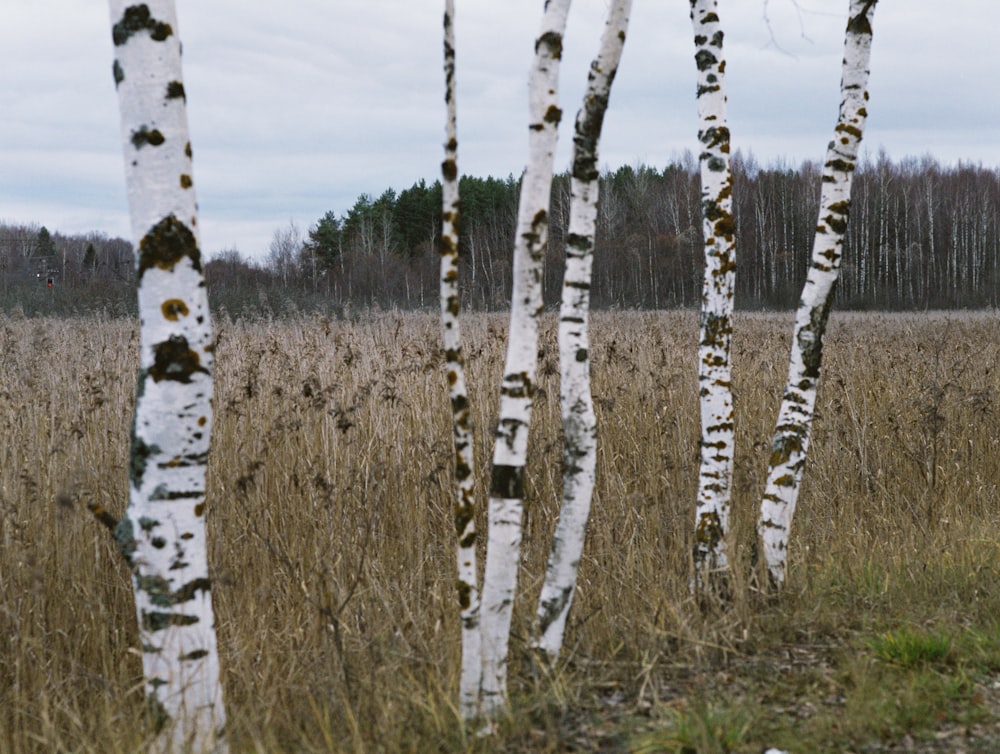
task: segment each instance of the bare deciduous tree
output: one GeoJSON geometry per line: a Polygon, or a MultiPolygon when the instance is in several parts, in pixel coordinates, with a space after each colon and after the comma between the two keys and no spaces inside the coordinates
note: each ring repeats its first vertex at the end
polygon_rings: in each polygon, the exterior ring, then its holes
{"type": "Polygon", "coordinates": [[[699,396],[701,415],[700,470],[695,529],[694,558],[697,584],[704,586],[711,573],[728,569],[725,535],[728,529],[734,444],[733,400],[731,386],[730,350],[735,280],[735,225],[732,208],[732,176],[730,168],[730,135],[726,113],[725,62],[723,55],[723,33],[719,17],[717,0],[691,0],[691,18],[694,30],[698,76],[697,97],[698,101],[702,207],[705,266],[702,289],[699,358],[699,396]]]}
{"type": "Polygon", "coordinates": [[[477,714],[482,670],[478,579],[476,563],[476,545],[473,428],[466,382],[459,317],[459,258],[458,251],[460,210],[457,156],[457,136],[455,86],[454,0],[446,0],[444,18],[444,49],[445,97],[447,109],[445,155],[442,165],[442,216],[440,301],[448,385],[452,411],[455,458],[456,497],[454,518],[457,537],[458,594],[462,629],[462,663],[460,683],[460,713],[466,721],[477,714]]]}
{"type": "Polygon", "coordinates": [[[536,386],[538,318],[542,310],[542,268],[547,246],[549,202],[558,125],[563,114],[558,105],[558,73],[570,0],[547,0],[529,79],[529,159],[523,178],[513,260],[513,286],[510,323],[490,487],[488,544],[481,605],[483,672],[481,695],[482,712],[490,717],[505,707],[509,632],[519,564],[524,492],[524,467],[527,459],[529,427],[536,386]]]}
{"type": "Polygon", "coordinates": [[[557,659],[562,646],[566,622],[573,599],[596,476],[597,448],[597,426],[590,384],[589,308],[599,186],[598,147],[611,89],[623,50],[632,0],[613,0],[597,54],[591,65],[583,103],[575,122],[569,229],[566,241],[566,262],[558,333],[560,354],[560,394],[564,436],[563,502],[536,614],[535,645],[551,661],[557,659]]]}
{"type": "Polygon", "coordinates": [[[872,35],[871,22],[877,0],[850,0],[842,73],[840,111],[824,164],[819,216],[810,265],[795,323],[788,379],[779,413],[758,524],[758,530],[770,579],[777,585],[784,584],[788,538],[810,439],[822,356],[823,338],[839,273],[851,199],[852,180],[867,115],[869,69],[872,35]]]}
{"type": "Polygon", "coordinates": [[[138,6],[110,0],[115,56],[113,71],[119,97],[131,225],[137,253],[138,300],[141,323],[140,368],[131,445],[129,504],[114,534],[132,569],[148,706],[162,732],[156,741],[157,749],[200,752],[225,748],[220,734],[225,722],[207,558],[205,516],[205,479],[212,419],[213,361],[214,342],[204,281],[199,243],[176,14],[172,0],[155,0],[138,6]]]}

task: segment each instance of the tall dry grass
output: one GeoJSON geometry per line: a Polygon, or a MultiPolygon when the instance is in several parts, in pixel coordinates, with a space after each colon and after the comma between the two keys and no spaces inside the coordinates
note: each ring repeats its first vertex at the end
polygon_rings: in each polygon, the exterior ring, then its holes
{"type": "MultiPolygon", "coordinates": [[[[543,322],[519,601],[515,608],[511,719],[491,741],[468,738],[457,721],[459,630],[455,591],[450,424],[437,319],[423,314],[383,314],[352,322],[314,318],[269,322],[223,322],[219,327],[215,438],[210,471],[211,558],[232,743],[236,751],[555,751],[601,745],[627,749],[627,734],[600,727],[607,716],[683,695],[690,668],[717,669],[788,644],[834,641],[901,622],[993,626],[1000,611],[997,571],[1000,468],[996,427],[1000,351],[994,315],[838,315],[831,323],[812,451],[793,532],[788,589],[778,600],[757,599],[748,584],[755,515],[787,363],[791,318],[774,315],[739,316],[733,345],[738,448],[734,507],[735,599],[730,608],[697,605],[687,591],[697,472],[696,317],[688,313],[607,313],[594,316],[592,357],[600,432],[599,477],[578,594],[567,633],[566,664],[549,677],[531,678],[525,645],[559,504],[561,459],[555,319],[543,322]]],[[[121,320],[9,320],[0,332],[0,752],[131,752],[142,748],[140,667],[127,572],[108,535],[84,510],[89,499],[120,515],[126,500],[127,440],[137,364],[137,327],[121,320]]],[[[467,361],[476,425],[482,501],[506,335],[504,317],[481,315],[466,318],[467,361]]]]}

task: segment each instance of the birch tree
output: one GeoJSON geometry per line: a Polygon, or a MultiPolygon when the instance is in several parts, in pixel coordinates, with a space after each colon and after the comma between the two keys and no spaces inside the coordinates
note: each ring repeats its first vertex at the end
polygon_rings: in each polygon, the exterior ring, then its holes
{"type": "Polygon", "coordinates": [[[131,567],[148,707],[160,732],[156,745],[164,750],[223,750],[221,733],[225,720],[206,550],[205,479],[212,416],[213,342],[199,243],[176,13],[172,0],[159,0],[137,5],[111,0],[110,7],[115,58],[113,71],[120,104],[125,167],[132,233],[137,253],[138,301],[141,325],[139,377],[131,443],[129,500],[125,515],[116,528],[116,538],[131,567]]]}
{"type": "Polygon", "coordinates": [[[810,264],[795,322],[788,379],[778,417],[758,526],[770,580],[778,586],[784,583],[788,537],[809,444],[821,363],[823,339],[839,271],[851,199],[851,184],[867,114],[869,68],[872,34],[871,22],[877,0],[850,0],[841,83],[842,100],[833,139],[828,146],[823,172],[819,216],[810,264]]]}
{"type": "Polygon", "coordinates": [[[632,0],[615,0],[611,6],[597,55],[591,65],[583,104],[576,117],[571,182],[571,203],[558,334],[560,355],[560,394],[564,436],[563,501],[536,615],[535,644],[551,662],[558,657],[562,645],[566,622],[573,599],[595,482],[597,453],[597,426],[590,386],[589,305],[599,186],[598,147],[611,89],[623,50],[632,0]]]}
{"type": "Polygon", "coordinates": [[[698,371],[701,426],[699,485],[696,511],[694,557],[697,584],[704,587],[710,574],[728,568],[725,537],[728,527],[734,444],[733,401],[731,387],[730,350],[735,277],[735,226],[732,208],[732,176],[730,168],[730,134],[726,117],[725,65],[723,39],[717,0],[691,0],[691,20],[693,25],[698,75],[697,95],[699,124],[701,190],[705,268],[702,288],[698,371]]]}
{"type": "Polygon", "coordinates": [[[473,429],[466,382],[459,317],[460,303],[458,282],[459,266],[458,250],[460,209],[457,157],[455,66],[454,0],[446,0],[444,18],[444,51],[445,99],[447,108],[445,158],[442,164],[442,210],[440,301],[448,385],[453,418],[455,457],[456,498],[454,518],[457,537],[458,592],[462,630],[462,652],[460,686],[460,714],[468,721],[477,714],[482,669],[480,648],[481,644],[476,546],[473,429]]]}
{"type": "Polygon", "coordinates": [[[513,258],[513,284],[509,332],[490,484],[488,544],[481,605],[483,668],[481,691],[482,712],[490,717],[505,706],[509,634],[520,553],[524,490],[524,477],[531,413],[536,387],[538,319],[543,307],[541,286],[548,231],[548,213],[557,130],[562,114],[558,104],[558,77],[563,39],[570,0],[546,0],[529,79],[529,159],[523,178],[513,258]]]}

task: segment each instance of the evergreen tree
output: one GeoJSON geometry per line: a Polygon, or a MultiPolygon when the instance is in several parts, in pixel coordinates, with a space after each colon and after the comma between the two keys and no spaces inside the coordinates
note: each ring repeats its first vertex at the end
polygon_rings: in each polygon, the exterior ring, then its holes
{"type": "Polygon", "coordinates": [[[37,243],[37,253],[40,258],[54,258],[56,254],[56,249],[54,241],[48,229],[43,225],[38,232],[37,243]]]}
{"type": "Polygon", "coordinates": [[[436,242],[441,221],[442,187],[438,180],[429,188],[422,179],[408,189],[401,192],[396,201],[393,216],[396,234],[401,243],[404,254],[411,257],[418,255],[422,244],[436,242]]]}
{"type": "Polygon", "coordinates": [[[333,211],[327,211],[308,232],[308,238],[304,245],[305,251],[311,255],[320,269],[332,269],[342,257],[342,224],[333,211]]]}
{"type": "Polygon", "coordinates": [[[97,253],[93,243],[88,243],[86,249],[81,265],[83,272],[92,273],[97,269],[97,253]]]}

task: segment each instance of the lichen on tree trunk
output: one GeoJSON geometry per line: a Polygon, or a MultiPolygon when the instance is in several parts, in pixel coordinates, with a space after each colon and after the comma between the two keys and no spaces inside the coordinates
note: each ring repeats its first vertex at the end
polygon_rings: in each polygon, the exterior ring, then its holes
{"type": "Polygon", "coordinates": [[[542,309],[542,271],[548,236],[548,215],[557,130],[562,114],[558,104],[558,76],[570,0],[547,0],[529,78],[529,159],[523,178],[513,258],[513,283],[510,324],[491,477],[488,515],[489,529],[481,608],[483,671],[481,693],[482,713],[492,717],[506,706],[508,645],[520,550],[524,489],[524,474],[537,365],[538,319],[542,309]]]}
{"type": "Polygon", "coordinates": [[[440,297],[442,326],[449,394],[452,411],[455,458],[456,497],[454,518],[458,545],[457,552],[458,599],[462,629],[462,658],[459,699],[460,715],[467,721],[478,713],[482,665],[480,648],[479,593],[477,581],[473,433],[471,413],[467,389],[459,317],[460,308],[459,285],[459,243],[460,215],[455,86],[454,0],[446,0],[444,19],[444,60],[446,103],[447,110],[445,156],[442,166],[442,216],[440,297]]]}
{"type": "Polygon", "coordinates": [[[563,500],[539,601],[533,634],[535,645],[549,661],[555,660],[561,651],[567,618],[572,605],[596,476],[597,444],[597,426],[590,385],[589,307],[599,185],[598,149],[604,118],[625,40],[632,0],[613,0],[597,54],[591,65],[583,103],[575,123],[570,215],[566,246],[566,262],[558,331],[560,360],[560,393],[564,441],[563,500]]]}
{"type": "Polygon", "coordinates": [[[691,13],[696,51],[695,58],[698,74],[697,98],[698,102],[702,205],[705,266],[702,293],[698,370],[701,425],[700,460],[694,543],[695,584],[701,589],[708,585],[712,574],[724,573],[729,567],[725,538],[728,528],[734,448],[734,427],[730,361],[735,275],[735,225],[732,208],[732,176],[730,168],[730,133],[726,116],[725,61],[723,54],[723,38],[717,0],[691,0],[691,13]]]}
{"type": "Polygon", "coordinates": [[[110,5],[115,58],[113,72],[119,98],[131,226],[137,252],[138,299],[140,322],[140,364],[131,444],[129,502],[115,536],[133,571],[134,594],[142,648],[147,705],[159,733],[152,746],[167,751],[217,751],[226,749],[221,733],[225,721],[207,555],[205,481],[212,417],[213,338],[200,253],[181,65],[181,50],[173,1],[163,0],[133,5],[111,0],[110,5]]]}
{"type": "Polygon", "coordinates": [[[809,444],[822,358],[823,339],[839,271],[851,200],[852,178],[867,116],[869,70],[875,0],[851,0],[845,40],[841,87],[842,100],[833,139],[829,145],[823,170],[819,216],[810,264],[795,322],[788,379],[778,417],[758,524],[758,531],[770,580],[778,587],[785,582],[788,540],[809,444]]]}

